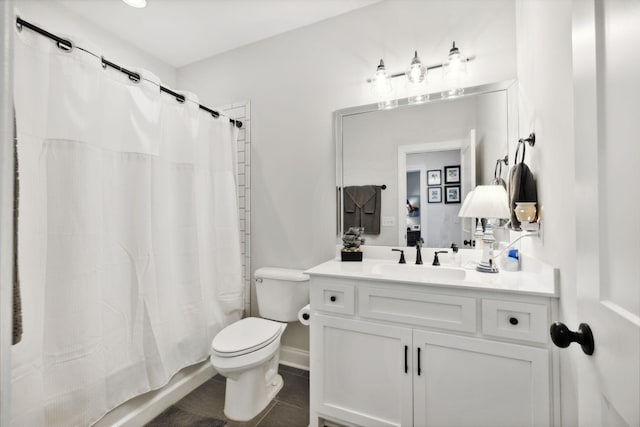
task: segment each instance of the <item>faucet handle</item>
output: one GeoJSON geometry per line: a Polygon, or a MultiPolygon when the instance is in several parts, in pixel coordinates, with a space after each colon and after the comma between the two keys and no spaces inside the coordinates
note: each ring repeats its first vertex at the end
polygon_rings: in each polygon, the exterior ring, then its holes
{"type": "Polygon", "coordinates": [[[417,248],[421,248],[424,243],[424,242],[423,238],[420,238],[416,240],[416,246],[417,248]]]}
{"type": "Polygon", "coordinates": [[[435,266],[439,266],[440,264],[438,256],[438,254],[443,253],[448,253],[448,251],[435,251],[434,254],[434,259],[432,265],[435,266]]]}
{"type": "Polygon", "coordinates": [[[398,249],[390,249],[393,251],[397,251],[401,252],[401,253],[399,261],[400,264],[406,264],[406,261],[404,255],[404,250],[398,249]]]}

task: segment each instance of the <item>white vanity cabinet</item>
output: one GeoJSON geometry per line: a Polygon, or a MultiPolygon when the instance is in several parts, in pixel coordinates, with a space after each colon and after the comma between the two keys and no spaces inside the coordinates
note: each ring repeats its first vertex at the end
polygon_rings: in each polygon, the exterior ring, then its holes
{"type": "Polygon", "coordinates": [[[548,338],[548,327],[557,310],[557,297],[489,289],[406,283],[388,281],[319,276],[311,272],[311,344],[311,426],[319,426],[323,420],[347,426],[558,426],[557,357],[548,338]]]}

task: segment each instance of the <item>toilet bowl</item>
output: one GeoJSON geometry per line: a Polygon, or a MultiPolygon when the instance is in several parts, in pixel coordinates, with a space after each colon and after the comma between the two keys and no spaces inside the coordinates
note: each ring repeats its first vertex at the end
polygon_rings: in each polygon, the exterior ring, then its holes
{"type": "Polygon", "coordinates": [[[256,292],[260,316],[269,318],[248,317],[231,324],[218,333],[213,340],[211,347],[211,362],[216,371],[227,378],[226,385],[224,411],[226,418],[237,421],[248,421],[260,413],[283,387],[283,379],[278,373],[280,341],[288,322],[297,321],[297,313],[309,300],[308,276],[301,271],[276,268],[262,268],[255,271],[256,283],[256,292]]]}

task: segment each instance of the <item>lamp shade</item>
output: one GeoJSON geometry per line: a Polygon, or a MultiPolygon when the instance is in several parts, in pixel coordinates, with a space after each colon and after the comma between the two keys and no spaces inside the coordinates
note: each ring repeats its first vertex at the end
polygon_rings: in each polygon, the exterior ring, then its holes
{"type": "Polygon", "coordinates": [[[473,196],[473,190],[469,192],[468,192],[462,204],[459,212],[458,217],[468,217],[470,216],[466,215],[466,211],[467,211],[471,200],[473,196]]]}
{"type": "Polygon", "coordinates": [[[508,196],[506,190],[500,185],[479,185],[466,196],[458,216],[460,217],[483,218],[510,218],[510,212],[508,202],[508,196]]]}

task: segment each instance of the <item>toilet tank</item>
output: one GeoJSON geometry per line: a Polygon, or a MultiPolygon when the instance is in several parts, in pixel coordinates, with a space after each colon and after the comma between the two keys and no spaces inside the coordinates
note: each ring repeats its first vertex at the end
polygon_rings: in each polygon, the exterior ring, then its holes
{"type": "Polygon", "coordinates": [[[309,275],[305,274],[300,270],[270,267],[265,267],[256,270],[254,275],[256,280],[255,287],[259,313],[260,317],[283,322],[289,322],[298,321],[298,311],[303,307],[309,303],[309,275]]]}

